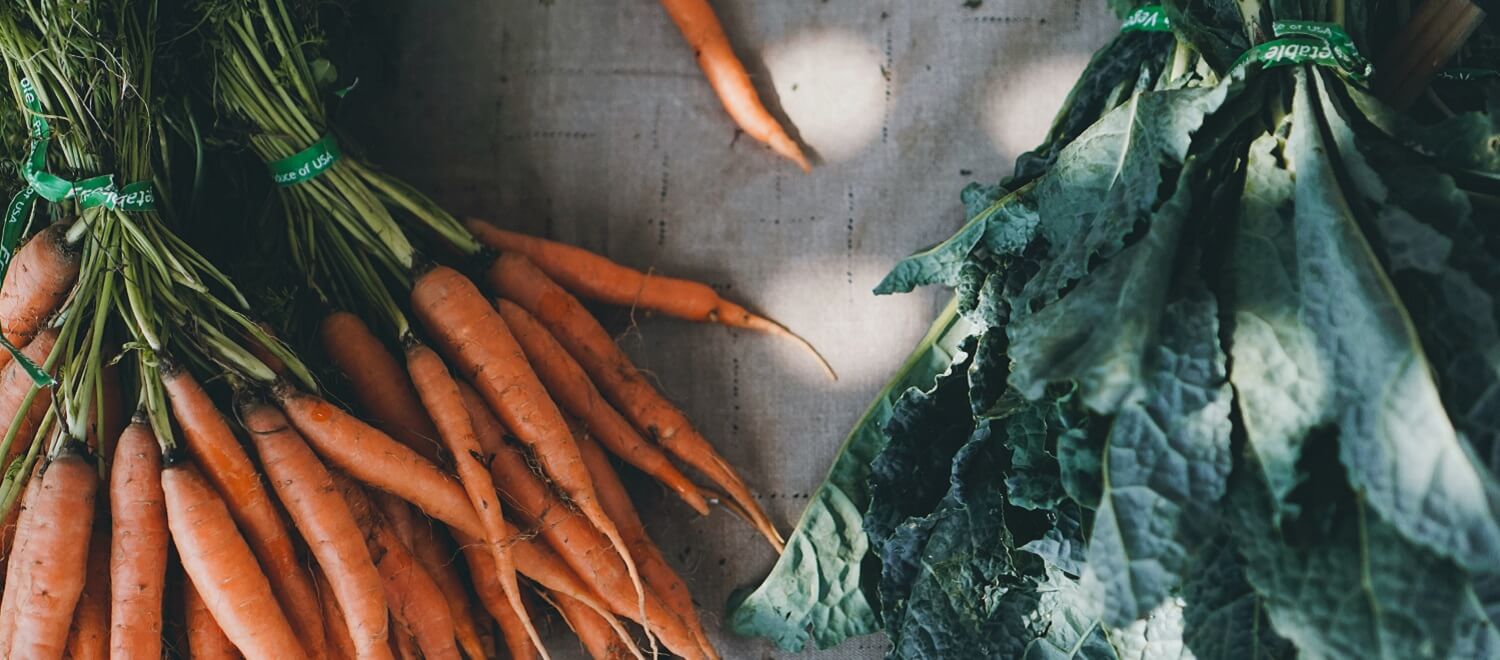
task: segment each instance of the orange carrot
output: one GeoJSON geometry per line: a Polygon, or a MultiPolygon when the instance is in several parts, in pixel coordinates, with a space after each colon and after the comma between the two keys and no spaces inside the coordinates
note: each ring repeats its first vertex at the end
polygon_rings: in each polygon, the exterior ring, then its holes
{"type": "Polygon", "coordinates": [[[318,328],[322,344],[331,361],[349,380],[357,400],[367,419],[387,434],[418,451],[426,460],[442,465],[442,444],[436,428],[422,406],[406,372],[392,354],[359,317],[346,312],[334,312],[325,317],[318,328]]]}
{"type": "Polygon", "coordinates": [[[193,660],[233,660],[244,658],[226,635],[215,619],[190,579],[183,579],[184,616],[187,632],[188,656],[193,660]]]}
{"type": "Polygon", "coordinates": [[[344,500],[360,529],[360,537],[367,545],[375,558],[391,617],[403,628],[392,633],[404,637],[408,631],[425,657],[436,659],[457,660],[460,656],[456,645],[452,620],[440,589],[430,576],[415,561],[376,509],[362,487],[346,476],[337,475],[333,487],[344,500]]]}
{"type": "Polygon", "coordinates": [[[473,535],[482,534],[479,521],[462,486],[456,480],[422,457],[414,450],[318,397],[296,391],[287,385],[277,389],[278,402],[292,423],[319,455],[334,466],[360,481],[398,496],[414,504],[428,516],[473,535]]]}
{"type": "MultiPolygon", "coordinates": [[[[16,457],[25,454],[52,401],[52,390],[48,388],[38,389],[28,408],[23,411],[22,407],[27,397],[35,387],[35,383],[19,363],[11,359],[0,371],[0,426],[7,430],[19,413],[21,417],[19,429],[5,458],[7,463],[16,457]]],[[[59,332],[58,328],[49,328],[37,334],[22,350],[22,354],[39,365],[43,364],[54,348],[59,332]]],[[[9,356],[8,351],[0,351],[4,355],[9,356]]],[[[0,431],[1,439],[6,431],[0,431]]]]}
{"type": "MultiPolygon", "coordinates": [[[[110,602],[110,526],[107,511],[96,511],[94,528],[88,549],[87,572],[84,587],[73,613],[71,626],[66,643],[66,656],[72,660],[104,660],[109,657],[110,602]]],[[[96,502],[96,507],[103,508],[104,502],[96,502]]]]}
{"type": "MultiPolygon", "coordinates": [[[[602,396],[582,368],[536,319],[511,301],[499,300],[497,308],[521,345],[527,357],[550,392],[568,412],[584,421],[588,426],[613,453],[669,487],[681,498],[701,514],[708,515],[708,505],[695,485],[673,465],[660,449],[646,442],[636,431],[602,396]]],[[[607,514],[609,509],[608,503],[603,503],[607,514]]]]}
{"type": "MultiPolygon", "coordinates": [[[[299,560],[284,521],[254,465],[211,398],[187,370],[165,363],[160,373],[175,416],[182,429],[186,448],[218,491],[269,577],[277,598],[309,655],[322,656],[326,635],[316,592],[306,568],[299,560]]],[[[204,599],[212,604],[213,594],[203,593],[204,599]]]]}
{"type": "MultiPolygon", "coordinates": [[[[29,545],[29,534],[37,525],[36,521],[30,519],[24,528],[21,524],[22,517],[18,517],[16,530],[10,556],[7,563],[6,575],[0,600],[0,655],[9,650],[14,634],[16,620],[22,598],[21,585],[27,563],[19,551],[22,547],[29,545]]],[[[45,461],[36,461],[32,474],[26,483],[26,489],[14,510],[18,513],[26,511],[40,501],[40,495],[42,480],[39,476],[45,461]]],[[[34,518],[34,516],[27,516],[23,518],[34,518]]]]}
{"type": "MultiPolygon", "coordinates": [[[[46,321],[60,308],[76,283],[80,268],[80,250],[65,243],[66,225],[55,224],[38,233],[17,251],[0,287],[0,334],[14,346],[24,346],[31,341],[46,321]]],[[[0,366],[12,360],[8,352],[0,351],[0,366]]]]}
{"type": "Polygon", "coordinates": [[[313,570],[315,581],[318,586],[328,640],[326,646],[329,657],[338,660],[356,660],[356,652],[344,614],[333,594],[333,590],[322,571],[315,566],[313,570]]]}
{"type": "MultiPolygon", "coordinates": [[[[681,619],[666,608],[657,596],[648,589],[645,598],[645,612],[631,608],[625,586],[628,582],[625,569],[618,557],[609,552],[609,543],[584,519],[565,505],[530,468],[519,449],[507,445],[495,431],[500,425],[491,418],[475,424],[476,429],[486,429],[479,434],[494,477],[518,519],[536,530],[578,576],[586,581],[614,613],[635,620],[660,637],[670,651],[688,657],[698,657],[712,651],[702,649],[681,619]]],[[[476,411],[472,417],[483,420],[487,411],[476,411]]],[[[517,553],[517,566],[524,567],[523,558],[517,553]]]]}
{"type": "Polygon", "coordinates": [[[524,604],[519,612],[507,601],[501,601],[494,610],[494,616],[512,660],[535,660],[540,657],[537,645],[533,643],[526,628],[526,622],[533,618],[529,607],[524,604]]]}
{"type": "Polygon", "coordinates": [[[581,248],[502,229],[482,220],[468,219],[465,225],[481,243],[497,251],[522,254],[563,287],[579,297],[609,304],[656,312],[669,316],[696,322],[721,324],[729,327],[756,331],[791,340],[814,357],[831,378],[837,379],[837,375],[818,351],[806,340],[775,321],[755,314],[739,305],[724,299],[711,287],[703,283],[638,271],[581,248]]]}
{"type": "Polygon", "coordinates": [[[564,594],[553,593],[550,597],[553,603],[582,643],[585,649],[594,660],[623,660],[637,656],[638,652],[631,641],[621,638],[602,618],[579,602],[564,594]]]}
{"type": "Polygon", "coordinates": [[[660,0],[693,51],[696,60],[727,111],[739,128],[756,140],[766,144],[777,154],[794,162],[806,173],[812,168],[798,145],[763,105],[742,62],[736,57],[719,21],[707,0],[660,0]]]}
{"type": "Polygon", "coordinates": [[[504,297],[517,303],[537,318],[584,368],[607,397],[640,431],[658,442],[670,453],[701,472],[730,495],[740,507],[751,514],[750,522],[780,551],[784,541],[739,475],[691,425],[684,414],[655,390],[608,334],[580,303],[522,256],[507,252],[496,259],[489,271],[490,284],[504,297]]]}
{"type": "Polygon", "coordinates": [[[467,278],[452,269],[438,266],[417,277],[410,295],[414,311],[504,423],[533,450],[544,471],[595,528],[604,534],[623,562],[636,593],[644,609],[645,591],[630,555],[613,523],[598,504],[590,479],[561,413],[524,357],[524,353],[498,313],[467,278]]]}
{"type": "Polygon", "coordinates": [[[13,564],[19,563],[19,580],[13,597],[18,598],[7,652],[1,655],[10,658],[61,658],[75,609],[86,582],[89,542],[95,515],[95,495],[100,481],[91,457],[81,442],[68,441],[40,472],[40,487],[22,515],[13,564]]]}
{"type": "Polygon", "coordinates": [[[237,528],[223,499],[190,462],[169,460],[162,473],[162,483],[170,532],[187,577],[195,585],[206,585],[196,589],[212,618],[239,651],[253,658],[300,658],[309,656],[273,594],[271,584],[245,539],[237,528]]]}
{"type": "Polygon", "coordinates": [[[111,652],[115,657],[136,658],[156,658],[161,656],[165,579],[170,541],[160,479],[161,461],[156,439],[148,423],[138,420],[124,430],[116,444],[109,484],[110,515],[113,522],[110,556],[111,620],[110,642],[111,652]]]}
{"type": "Polygon", "coordinates": [[[240,407],[241,420],[275,491],[330,582],[360,659],[385,657],[387,609],[381,578],[357,524],[344,501],[335,490],[332,476],[279,410],[261,401],[246,400],[240,407]]]}
{"type": "Polygon", "coordinates": [[[642,575],[650,589],[683,620],[704,648],[711,646],[698,615],[691,595],[682,579],[667,562],[660,549],[650,538],[626,490],[602,448],[585,432],[576,437],[584,459],[590,470],[607,512],[616,522],[639,562],[642,575]]]}
{"type": "Polygon", "coordinates": [[[425,520],[414,530],[412,550],[413,556],[426,572],[431,576],[442,592],[454,623],[455,633],[461,648],[471,658],[485,658],[485,650],[467,590],[459,573],[454,551],[442,531],[433,524],[425,520]]]}
{"type": "Polygon", "coordinates": [[[392,494],[377,490],[368,494],[373,505],[380,513],[393,532],[407,550],[413,549],[416,532],[416,515],[406,501],[392,494]]]}

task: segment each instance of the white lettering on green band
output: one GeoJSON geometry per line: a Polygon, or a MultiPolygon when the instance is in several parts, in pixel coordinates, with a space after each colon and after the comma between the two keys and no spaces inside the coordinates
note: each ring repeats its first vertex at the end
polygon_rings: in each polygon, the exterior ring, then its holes
{"type": "Polygon", "coordinates": [[[1373,66],[1359,51],[1348,34],[1341,25],[1334,23],[1283,20],[1273,23],[1274,34],[1278,37],[1311,37],[1319,40],[1328,46],[1330,57],[1352,80],[1365,80],[1373,73],[1373,66]]]}
{"type": "Polygon", "coordinates": [[[1170,22],[1161,6],[1152,5],[1139,8],[1127,16],[1121,27],[1121,32],[1169,32],[1171,28],[1170,22]]]}
{"type": "Polygon", "coordinates": [[[279,186],[293,186],[315,178],[332,167],[341,156],[336,137],[330,132],[308,148],[292,156],[267,164],[274,179],[279,186]]]}

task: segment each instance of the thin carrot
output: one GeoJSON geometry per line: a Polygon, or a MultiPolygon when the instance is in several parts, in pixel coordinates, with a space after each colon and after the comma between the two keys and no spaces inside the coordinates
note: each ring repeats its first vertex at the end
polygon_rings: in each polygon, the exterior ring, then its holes
{"type": "Polygon", "coordinates": [[[550,597],[554,605],[563,616],[569,626],[579,638],[585,649],[594,660],[622,660],[635,657],[638,652],[631,641],[620,637],[602,618],[581,603],[564,594],[554,593],[550,597]]]}
{"type": "Polygon", "coordinates": [[[450,268],[437,266],[417,277],[411,292],[412,308],[440,344],[513,433],[532,448],[544,471],[596,529],[603,533],[622,560],[641,605],[644,609],[645,591],[634,564],[615,526],[599,505],[588,474],[561,413],[526,360],[523,352],[501,317],[470,280],[450,268]]]}
{"type": "Polygon", "coordinates": [[[226,635],[215,619],[190,579],[184,579],[182,583],[188,655],[193,660],[234,660],[244,658],[226,635]]]}
{"type": "Polygon", "coordinates": [[[467,590],[459,573],[455,553],[442,530],[425,519],[414,531],[411,548],[413,556],[426,572],[431,576],[442,592],[454,624],[455,634],[462,649],[470,658],[485,658],[485,649],[467,590]]]}
{"type": "MultiPolygon", "coordinates": [[[[0,334],[14,346],[23,346],[30,342],[43,325],[63,304],[76,283],[80,268],[80,251],[65,242],[66,225],[55,224],[38,233],[17,251],[0,287],[0,334]]],[[[12,359],[8,352],[0,351],[0,366],[12,359]]]]}
{"type": "Polygon", "coordinates": [[[333,594],[332,588],[323,572],[315,566],[312,571],[319,590],[328,641],[326,646],[329,657],[339,660],[356,660],[356,652],[344,614],[333,594]]]}
{"type": "Polygon", "coordinates": [[[116,444],[108,487],[110,512],[113,523],[110,555],[111,621],[110,642],[111,654],[118,658],[156,658],[161,656],[165,580],[170,541],[160,479],[161,471],[160,451],[150,425],[138,420],[125,429],[116,444]]]}
{"type": "MultiPolygon", "coordinates": [[[[5,457],[7,462],[26,452],[52,401],[52,389],[40,387],[32,398],[29,406],[23,411],[27,398],[36,387],[33,380],[20,363],[10,360],[0,371],[0,427],[8,428],[18,414],[22,417],[14,441],[5,457]]],[[[52,352],[59,334],[58,328],[49,328],[37,334],[20,352],[40,366],[52,352]]],[[[4,355],[9,356],[8,351],[0,351],[4,355]]],[[[0,438],[4,435],[5,431],[0,431],[0,438]]]]}
{"type": "MultiPolygon", "coordinates": [[[[326,635],[315,588],[305,566],[299,561],[286,525],[253,463],[213,401],[188,371],[165,363],[160,372],[175,416],[182,429],[186,448],[218,491],[269,577],[277,598],[309,655],[316,657],[322,656],[326,635]]],[[[202,594],[211,604],[213,594],[202,594]]]]}
{"type": "Polygon", "coordinates": [[[711,647],[690,593],[682,579],[667,562],[660,549],[650,538],[626,490],[602,448],[586,432],[578,434],[576,438],[585,461],[590,470],[606,510],[616,522],[638,560],[642,575],[650,589],[679,616],[705,648],[711,647]]]}
{"type": "Polygon", "coordinates": [[[335,475],[333,489],[345,502],[360,530],[360,538],[367,544],[376,562],[391,617],[405,630],[394,630],[392,634],[405,637],[408,630],[424,656],[435,659],[456,660],[460,657],[456,644],[452,620],[439,587],[412,557],[374,506],[362,487],[345,475],[335,475]]]}
{"type": "MultiPolygon", "coordinates": [[[[422,655],[417,641],[413,633],[402,630],[402,626],[394,625],[392,629],[399,632],[391,636],[390,646],[393,650],[394,656],[403,660],[422,660],[422,655]]],[[[393,623],[396,618],[392,616],[393,623]]]]}
{"type": "Polygon", "coordinates": [[[390,436],[416,450],[426,459],[436,464],[442,465],[442,444],[436,428],[423,407],[405,370],[387,348],[358,316],[345,312],[334,312],[325,317],[318,328],[321,342],[331,361],[349,380],[356,398],[367,419],[390,436]]]}
{"type": "Polygon", "coordinates": [[[655,312],[686,320],[760,332],[791,340],[813,356],[830,377],[836,380],[837,376],[831,366],[809,342],[777,322],[753,313],[741,306],[723,298],[710,286],[699,282],[638,271],[581,248],[500,228],[483,220],[469,219],[465,225],[481,243],[494,250],[524,255],[556,282],[575,295],[589,300],[655,312]]]}
{"type": "Polygon", "coordinates": [[[533,643],[526,628],[526,622],[533,619],[531,611],[524,603],[520,612],[507,600],[501,600],[490,610],[501,632],[502,637],[512,660],[535,660],[540,657],[537,645],[533,643]]]}
{"type": "Polygon", "coordinates": [[[776,153],[794,162],[806,173],[812,168],[798,145],[763,105],[742,62],[735,55],[721,24],[707,0],[661,0],[661,4],[678,27],[694,54],[695,58],[726,110],[741,130],[756,140],[766,144],[776,153]]]}
{"type": "Polygon", "coordinates": [[[214,620],[239,651],[252,658],[304,658],[309,656],[272,592],[271,584],[245,539],[237,528],[223,499],[190,462],[169,460],[162,473],[162,483],[171,535],[188,578],[195,585],[203,585],[197,591],[214,620]]]}
{"type": "Polygon", "coordinates": [[[278,387],[276,395],[281,408],[310,445],[328,462],[357,480],[398,496],[414,504],[428,516],[472,535],[482,534],[480,523],[461,484],[410,448],[317,396],[298,392],[289,386],[278,387]]]}
{"type": "MultiPolygon", "coordinates": [[[[3,586],[3,593],[0,597],[0,655],[9,650],[14,636],[16,622],[22,598],[21,586],[28,563],[20,550],[30,544],[30,536],[38,525],[33,515],[19,517],[3,586]]],[[[25,490],[16,511],[20,513],[32,508],[40,502],[42,480],[39,476],[45,461],[37,461],[31,476],[27,481],[25,490]]]]}
{"type": "Polygon", "coordinates": [[[276,493],[331,585],[347,624],[359,658],[386,658],[387,608],[381,578],[357,524],[344,501],[335,490],[332,476],[279,410],[262,401],[246,400],[240,408],[242,422],[276,493]]]}
{"type": "MultiPolygon", "coordinates": [[[[508,446],[500,435],[500,426],[487,411],[480,410],[473,413],[479,434],[494,477],[519,521],[535,529],[577,575],[585,580],[614,613],[633,619],[658,636],[670,651],[686,657],[698,657],[712,652],[703,650],[681,619],[666,608],[657,596],[647,588],[644,614],[629,602],[625,585],[629,583],[625,569],[618,557],[609,551],[610,544],[584,519],[560,500],[532,470],[518,448],[508,446]]],[[[524,567],[523,558],[517,553],[517,566],[524,567]]]]}
{"type": "Polygon", "coordinates": [[[517,303],[537,318],[584,368],[607,398],[646,436],[659,442],[669,453],[700,471],[732,497],[741,508],[750,513],[750,522],[780,551],[784,541],[739,475],[706,439],[696,431],[683,413],[655,390],[608,334],[580,303],[521,255],[506,253],[495,260],[488,273],[490,284],[502,296],[517,303]]]}
{"type": "MultiPolygon", "coordinates": [[[[695,485],[677,469],[659,448],[646,442],[639,434],[602,396],[582,368],[535,318],[510,301],[501,300],[496,302],[498,310],[522,347],[527,357],[550,392],[569,413],[582,419],[613,453],[669,487],[700,514],[707,515],[708,505],[695,485]]],[[[603,503],[605,510],[609,513],[609,503],[603,503]]]]}
{"type": "MultiPolygon", "coordinates": [[[[110,607],[110,525],[107,511],[97,511],[93,532],[88,549],[87,572],[84,587],[74,610],[66,644],[66,656],[71,660],[104,660],[109,657],[110,607]]],[[[102,507],[103,502],[96,502],[96,507],[102,507]]]]}
{"type": "Polygon", "coordinates": [[[15,562],[20,562],[19,581],[14,597],[19,599],[14,618],[13,634],[4,658],[56,658],[62,656],[76,605],[85,585],[90,537],[95,515],[95,497],[99,483],[98,473],[86,448],[81,442],[67,441],[39,472],[41,484],[36,496],[21,516],[15,562]]]}

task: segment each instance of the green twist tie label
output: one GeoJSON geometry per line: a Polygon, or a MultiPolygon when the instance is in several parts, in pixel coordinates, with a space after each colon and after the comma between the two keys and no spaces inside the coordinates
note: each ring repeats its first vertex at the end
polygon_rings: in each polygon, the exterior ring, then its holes
{"type": "MultiPolygon", "coordinates": [[[[150,182],[139,182],[128,185],[121,191],[116,192],[113,175],[101,175],[73,182],[46,171],[46,160],[51,134],[50,126],[45,117],[34,84],[28,79],[22,79],[20,85],[23,101],[29,112],[28,122],[32,139],[26,160],[22,164],[22,173],[33,194],[56,204],[76,197],[83,209],[102,207],[127,211],[154,211],[154,190],[150,182]]],[[[28,199],[25,208],[29,209],[34,199],[28,199]]],[[[13,200],[11,211],[16,211],[13,200]]],[[[7,223],[10,219],[11,213],[7,213],[7,223]]]]}
{"type": "Polygon", "coordinates": [[[1470,81],[1500,78],[1500,71],[1490,69],[1457,67],[1444,70],[1438,73],[1436,77],[1441,80],[1465,82],[1470,81]]]}
{"type": "Polygon", "coordinates": [[[1235,70],[1254,64],[1259,64],[1266,69],[1308,63],[1338,68],[1338,62],[1333,55],[1332,48],[1325,43],[1309,39],[1281,39],[1261,44],[1244,53],[1235,64],[1235,70]]]}
{"type": "Polygon", "coordinates": [[[1154,5],[1140,7],[1126,17],[1121,27],[1121,33],[1136,32],[1171,32],[1170,22],[1162,6],[1154,5]]]}
{"type": "Polygon", "coordinates": [[[284,187],[297,185],[313,179],[330,169],[341,157],[336,137],[330,132],[308,148],[290,157],[267,164],[276,183],[284,187]]]}
{"type": "Polygon", "coordinates": [[[129,212],[138,212],[155,210],[154,185],[148,181],[135,182],[116,190],[112,175],[106,175],[78,182],[75,186],[80,205],[84,209],[100,207],[129,212]]]}
{"type": "Polygon", "coordinates": [[[1284,20],[1273,22],[1273,30],[1276,37],[1310,37],[1321,41],[1326,44],[1336,65],[1348,74],[1351,79],[1363,81],[1367,79],[1373,74],[1373,66],[1359,51],[1348,34],[1341,25],[1334,23],[1284,20]]]}

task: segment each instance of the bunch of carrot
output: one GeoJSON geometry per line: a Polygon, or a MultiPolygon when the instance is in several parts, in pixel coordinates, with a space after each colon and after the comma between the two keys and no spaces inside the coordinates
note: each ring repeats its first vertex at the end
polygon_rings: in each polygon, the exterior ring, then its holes
{"type": "Polygon", "coordinates": [[[191,34],[160,38],[157,2],[20,0],[0,10],[0,57],[30,142],[22,186],[0,235],[30,234],[0,281],[0,334],[15,351],[0,351],[0,420],[10,420],[2,442],[0,657],[158,657],[175,648],[193,657],[486,658],[490,617],[513,658],[548,656],[533,622],[538,598],[554,606],[596,659],[645,654],[622,619],[638,623],[648,649],[691,658],[716,658],[685,585],[644,530],[609,455],[657,479],[700,514],[716,501],[751,523],[779,552],[784,541],[741,476],[644,377],[577,297],[787,337],[816,352],[784,327],[723,299],[703,284],[642,273],[574,248],[454,218],[425,196],[357,159],[326,150],[326,170],[280,188],[281,214],[293,260],[328,313],[315,322],[320,341],[304,350],[325,355],[353,393],[353,412],[323,398],[311,368],[252,315],[236,284],[173,232],[167,221],[195,222],[172,211],[199,207],[171,195],[167,124],[152,73],[160,64],[158,44],[201,39],[215,58],[210,88],[217,111],[251,127],[244,141],[266,163],[286,159],[329,136],[322,91],[314,84],[314,3],[269,0],[201,6],[191,34]],[[428,255],[452,256],[457,269],[428,255]]]}

